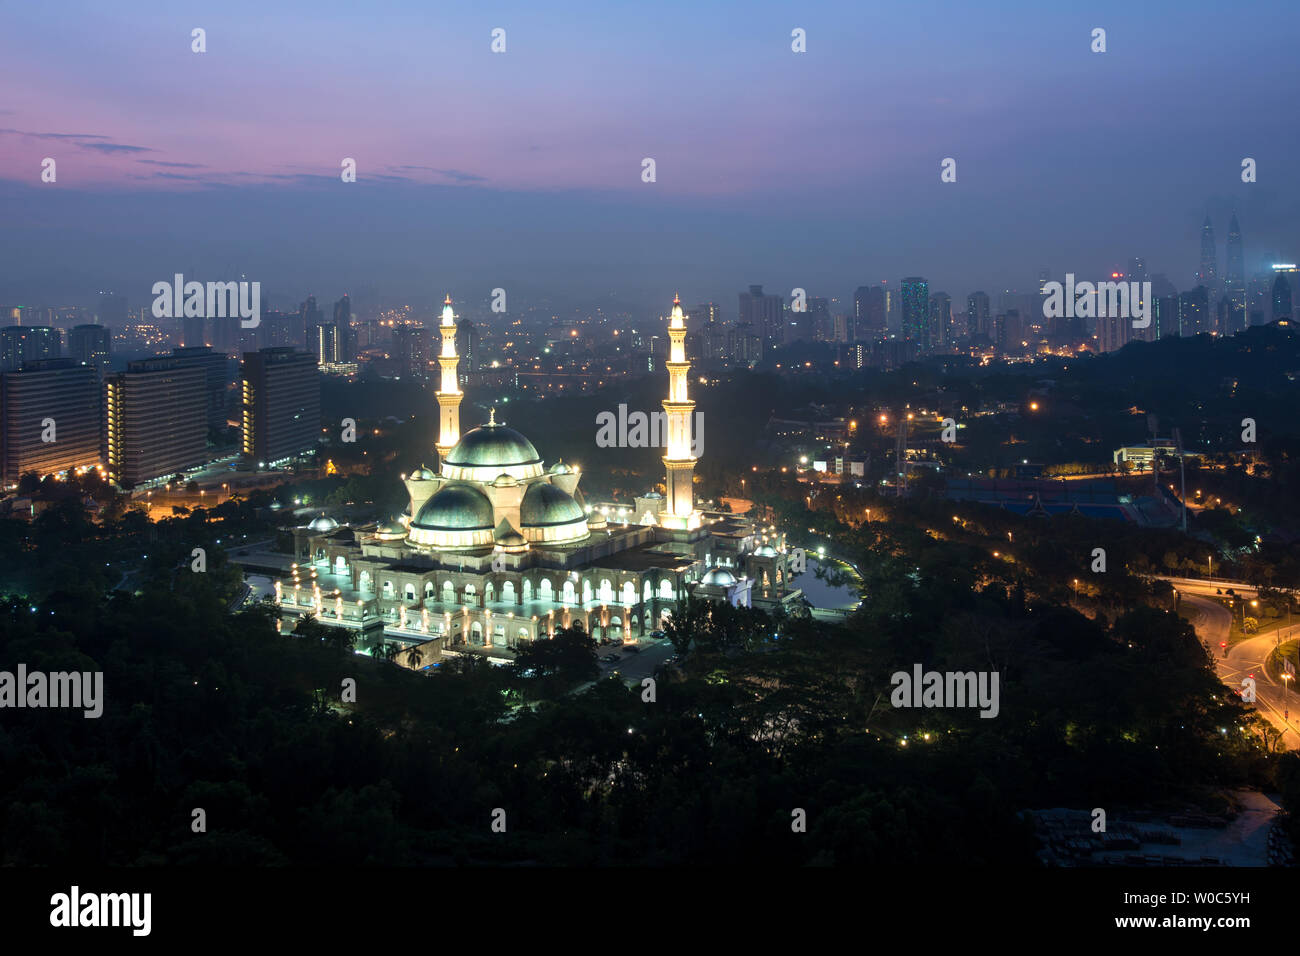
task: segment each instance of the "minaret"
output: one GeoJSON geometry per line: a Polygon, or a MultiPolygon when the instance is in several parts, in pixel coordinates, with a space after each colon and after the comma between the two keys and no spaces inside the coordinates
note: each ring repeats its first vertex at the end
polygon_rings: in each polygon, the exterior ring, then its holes
{"type": "Polygon", "coordinates": [[[441,367],[441,385],[436,395],[440,408],[440,436],[435,446],[441,463],[460,438],[459,425],[459,407],[462,397],[457,375],[459,358],[456,351],[456,326],[451,297],[448,293],[445,299],[439,330],[442,338],[442,348],[438,360],[441,367]]]}
{"type": "Polygon", "coordinates": [[[693,503],[693,471],[696,461],[692,451],[692,414],[695,403],[688,398],[688,379],[690,364],[686,359],[684,343],[686,328],[679,297],[675,296],[669,324],[670,350],[666,366],[669,372],[669,394],[663,405],[667,420],[667,442],[665,455],[667,500],[659,518],[660,526],[682,530],[700,527],[700,516],[693,503]]]}

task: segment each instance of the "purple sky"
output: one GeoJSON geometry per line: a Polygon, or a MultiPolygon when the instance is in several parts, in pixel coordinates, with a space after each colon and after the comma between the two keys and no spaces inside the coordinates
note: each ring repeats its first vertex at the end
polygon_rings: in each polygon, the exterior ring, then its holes
{"type": "Polygon", "coordinates": [[[863,283],[921,273],[957,299],[974,288],[1031,287],[1038,268],[1091,274],[1141,254],[1183,288],[1196,266],[1199,220],[1210,211],[1222,240],[1233,208],[1242,221],[1250,270],[1273,256],[1300,256],[1293,114],[1300,13],[1284,3],[1091,3],[1077,13],[1039,4],[843,3],[472,4],[443,9],[428,3],[167,3],[23,5],[9,8],[0,48],[0,300],[72,300],[111,287],[142,305],[151,283],[178,270],[202,279],[242,273],[291,298],[366,289],[372,296],[433,298],[444,287],[485,298],[493,285],[586,298],[607,294],[716,300],[733,310],[736,291],[751,282],[843,298],[863,283]],[[1259,161],[1259,183],[1240,183],[1242,156],[1259,161]],[[40,183],[41,159],[57,159],[58,183],[40,183]],[[958,182],[940,183],[941,158],[957,159],[958,182]],[[357,159],[359,182],[339,181],[342,158],[357,159]],[[1107,29],[1107,53],[1089,51],[1092,28],[1107,29]],[[489,51],[493,27],[507,30],[507,53],[489,51]],[[792,28],[807,30],[807,54],[790,51],[792,28]],[[190,52],[192,28],[207,30],[207,53],[190,52]],[[657,183],[641,182],[641,159],[656,159],[657,183]]]}

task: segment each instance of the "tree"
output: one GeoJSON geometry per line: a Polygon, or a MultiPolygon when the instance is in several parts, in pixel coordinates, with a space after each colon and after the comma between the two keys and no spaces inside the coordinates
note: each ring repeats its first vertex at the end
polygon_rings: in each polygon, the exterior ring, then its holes
{"type": "Polygon", "coordinates": [[[588,680],[599,675],[595,640],[587,634],[579,623],[570,627],[557,629],[553,637],[549,639],[531,641],[516,650],[512,671],[517,678],[555,678],[566,682],[588,680]]]}
{"type": "Polygon", "coordinates": [[[414,669],[418,669],[423,661],[423,653],[416,645],[407,650],[406,654],[408,666],[414,669]]]}

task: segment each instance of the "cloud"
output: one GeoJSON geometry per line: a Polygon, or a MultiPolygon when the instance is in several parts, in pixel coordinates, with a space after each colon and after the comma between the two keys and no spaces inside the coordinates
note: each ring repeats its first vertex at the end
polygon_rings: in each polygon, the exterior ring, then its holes
{"type": "Polygon", "coordinates": [[[182,168],[193,169],[206,168],[205,164],[178,162],[171,162],[148,159],[138,159],[137,163],[174,168],[182,168]]]}
{"type": "Polygon", "coordinates": [[[98,134],[78,134],[25,131],[7,128],[0,130],[0,134],[16,135],[32,138],[71,142],[79,148],[90,149],[105,153],[153,152],[153,148],[116,143],[111,141],[110,137],[98,134]]]}
{"type": "Polygon", "coordinates": [[[415,165],[388,166],[387,168],[406,171],[413,170],[430,171],[458,182],[487,182],[486,177],[458,170],[437,168],[429,166],[415,165]]]}
{"type": "Polygon", "coordinates": [[[151,148],[124,144],[92,142],[80,142],[75,144],[80,148],[91,149],[106,153],[122,153],[151,152],[156,150],[151,148]]]}

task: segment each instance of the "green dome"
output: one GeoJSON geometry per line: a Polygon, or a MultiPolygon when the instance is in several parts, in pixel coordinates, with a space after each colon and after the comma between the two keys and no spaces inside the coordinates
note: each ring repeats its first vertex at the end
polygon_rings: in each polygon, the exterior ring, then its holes
{"type": "Polygon", "coordinates": [[[572,497],[556,486],[544,481],[538,481],[531,484],[525,493],[521,503],[520,514],[522,524],[526,526],[541,527],[569,524],[586,518],[583,510],[572,497]]]}
{"type": "Polygon", "coordinates": [[[485,495],[472,485],[454,482],[445,486],[432,496],[421,508],[417,517],[412,523],[412,527],[432,531],[462,531],[492,529],[494,525],[492,505],[485,495]]]}
{"type": "Polygon", "coordinates": [[[776,550],[770,545],[764,544],[755,549],[753,553],[755,556],[766,557],[773,557],[777,556],[776,550]]]}
{"type": "Polygon", "coordinates": [[[416,480],[431,480],[436,477],[435,473],[422,464],[422,465],[411,474],[411,479],[416,480]]]}
{"type": "Polygon", "coordinates": [[[446,456],[446,464],[459,467],[471,467],[475,468],[532,465],[542,463],[539,454],[530,441],[518,431],[500,424],[490,423],[466,432],[446,456]]]}

